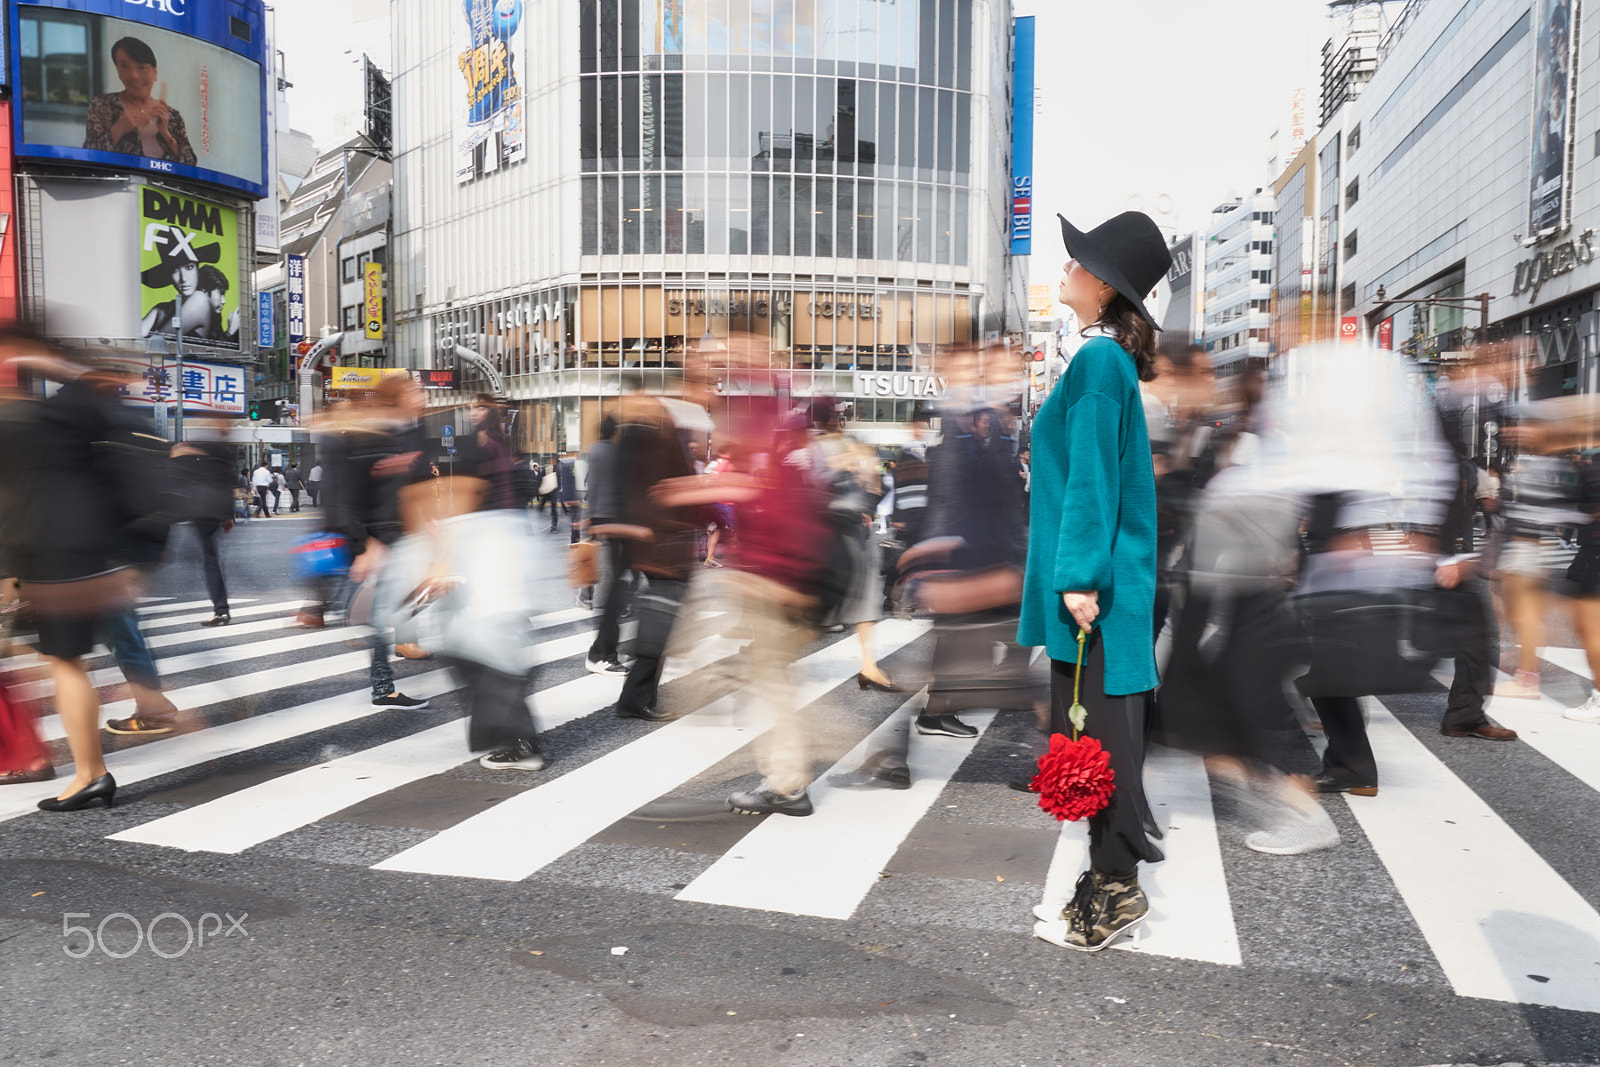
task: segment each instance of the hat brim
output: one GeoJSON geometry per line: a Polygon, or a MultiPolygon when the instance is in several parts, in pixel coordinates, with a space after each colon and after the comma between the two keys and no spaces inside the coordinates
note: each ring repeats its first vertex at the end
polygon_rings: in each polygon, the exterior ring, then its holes
{"type": "MultiPolygon", "coordinates": [[[[172,273],[174,268],[191,261],[188,257],[177,257],[164,254],[162,262],[141,271],[141,279],[144,286],[152,288],[164,288],[173,286],[172,273]]],[[[207,264],[215,264],[221,260],[221,243],[213,242],[194,249],[195,257],[192,262],[196,265],[207,264]]]]}
{"type": "Polygon", "coordinates": [[[1115,266],[1115,259],[1106,248],[1089,235],[1073,226],[1064,216],[1058,214],[1065,246],[1072,259],[1128,300],[1145,320],[1156,330],[1162,329],[1144,302],[1145,294],[1135,289],[1120,269],[1115,266]]]}

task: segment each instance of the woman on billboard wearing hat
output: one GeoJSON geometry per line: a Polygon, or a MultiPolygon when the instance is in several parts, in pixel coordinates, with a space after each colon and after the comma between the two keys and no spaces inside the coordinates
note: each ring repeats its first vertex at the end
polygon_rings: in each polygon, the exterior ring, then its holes
{"type": "Polygon", "coordinates": [[[1096,952],[1143,920],[1149,907],[1138,881],[1137,863],[1163,859],[1143,829],[1148,812],[1141,779],[1146,699],[1158,682],[1151,631],[1156,578],[1156,499],[1147,429],[1138,384],[1154,377],[1156,325],[1143,300],[1170,267],[1171,256],[1155,223],[1143,213],[1126,212],[1085,233],[1061,219],[1069,260],[1060,283],[1059,299],[1073,310],[1086,338],[1033,422],[1030,533],[1018,644],[1045,647],[1051,659],[1052,733],[1074,737],[1068,705],[1081,704],[1088,714],[1082,735],[1097,740],[1108,755],[1115,782],[1107,806],[1088,818],[1090,869],[1079,878],[1073,898],[1058,915],[1041,910],[1036,935],[1065,947],[1096,952]]]}
{"type": "MultiPolygon", "coordinates": [[[[221,258],[221,245],[214,242],[196,247],[191,244],[169,242],[160,246],[161,262],[142,271],[141,280],[144,287],[158,289],[170,286],[176,290],[175,299],[152,307],[142,320],[141,336],[148,337],[154,334],[174,336],[177,330],[175,323],[181,321],[182,332],[187,336],[211,337],[216,307],[209,293],[201,288],[203,268],[219,276],[221,272],[201,264],[216,264],[221,258]]],[[[226,278],[221,276],[225,292],[226,278]]],[[[216,282],[209,282],[212,289],[216,282]]]]}
{"type": "Polygon", "coordinates": [[[121,92],[100,94],[91,98],[86,118],[84,148],[173,161],[193,166],[197,163],[196,154],[187,137],[185,124],[179,112],[166,103],[166,84],[160,81],[156,57],[149,45],[136,37],[123,37],[112,44],[111,57],[124,88],[121,92]]]}

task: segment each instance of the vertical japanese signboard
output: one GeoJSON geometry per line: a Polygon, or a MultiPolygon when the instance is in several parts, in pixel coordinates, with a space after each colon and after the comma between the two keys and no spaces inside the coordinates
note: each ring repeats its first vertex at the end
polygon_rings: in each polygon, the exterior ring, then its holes
{"type": "Polygon", "coordinates": [[[1035,74],[1034,61],[1034,17],[1028,16],[1014,19],[1015,60],[1014,65],[1012,175],[1011,202],[1011,251],[1014,256],[1031,254],[1033,177],[1033,151],[1035,74]]]}
{"type": "Polygon", "coordinates": [[[274,306],[271,292],[259,292],[258,297],[257,324],[258,330],[257,347],[263,349],[271,349],[275,347],[275,335],[274,306]]]}
{"type": "Polygon", "coordinates": [[[524,53],[523,0],[463,0],[464,23],[457,22],[456,60],[465,88],[465,128],[457,142],[456,181],[466,182],[526,157],[523,91],[517,71],[518,58],[524,53]]]}
{"type": "Polygon", "coordinates": [[[1564,229],[1570,222],[1573,117],[1576,100],[1577,36],[1573,31],[1577,23],[1579,0],[1537,0],[1534,6],[1535,15],[1533,109],[1529,230],[1529,240],[1545,237],[1564,229]]]}
{"type": "Polygon", "coordinates": [[[384,333],[383,265],[373,262],[369,262],[363,265],[364,283],[364,337],[370,340],[383,340],[384,333]]]}
{"type": "Polygon", "coordinates": [[[305,268],[304,257],[297,255],[288,255],[286,259],[287,293],[287,320],[288,340],[291,345],[297,344],[306,338],[305,282],[305,268]]]}

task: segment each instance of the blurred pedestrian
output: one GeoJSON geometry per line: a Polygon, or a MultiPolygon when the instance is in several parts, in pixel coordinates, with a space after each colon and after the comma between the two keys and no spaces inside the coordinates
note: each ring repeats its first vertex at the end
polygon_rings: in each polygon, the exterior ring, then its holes
{"type": "MultiPolygon", "coordinates": [[[[424,392],[407,376],[386,377],[363,408],[345,419],[325,443],[324,459],[327,469],[324,506],[327,529],[346,536],[352,556],[348,580],[359,588],[352,604],[370,605],[377,599],[384,566],[391,547],[404,533],[400,510],[401,490],[432,478],[419,419],[427,406],[424,392]]],[[[429,701],[399,693],[390,659],[390,631],[384,621],[375,619],[369,641],[371,652],[371,702],[375,707],[422,711],[429,701]]],[[[353,605],[350,615],[359,617],[363,612],[353,605]]]]}
{"type": "Polygon", "coordinates": [[[597,591],[601,609],[594,640],[586,656],[585,667],[592,673],[626,675],[627,669],[621,665],[618,647],[621,619],[632,601],[635,578],[632,568],[634,539],[608,530],[623,514],[617,466],[616,420],[608,415],[602,420],[599,439],[589,452],[587,466],[588,476],[587,522],[590,534],[600,538],[604,546],[599,590],[590,589],[589,603],[584,605],[580,590],[580,604],[592,608],[597,591]]]}
{"type": "Polygon", "coordinates": [[[1027,566],[1018,644],[1044,645],[1051,660],[1052,730],[1073,737],[1067,714],[1075,692],[1075,665],[1082,655],[1080,699],[1088,713],[1084,734],[1097,740],[1109,755],[1116,783],[1108,805],[1089,819],[1089,864],[1062,914],[1037,925],[1036,934],[1064,947],[1097,952],[1144,919],[1149,907],[1138,880],[1138,864],[1163,858],[1144,832],[1145,801],[1141,774],[1146,701],[1158,682],[1151,635],[1156,577],[1155,481],[1138,382],[1153,377],[1156,325],[1142,301],[1170,266],[1171,256],[1156,224],[1143,213],[1125,212],[1086,233],[1061,220],[1069,255],[1058,298],[1075,312],[1086,340],[1035,417],[1031,442],[1033,473],[1027,566]]]}
{"type": "Polygon", "coordinates": [[[291,508],[291,513],[298,513],[300,509],[300,493],[304,491],[305,485],[297,464],[291,463],[282,476],[285,489],[290,494],[291,508]]]}
{"type": "Polygon", "coordinates": [[[156,563],[165,544],[171,518],[160,511],[165,450],[152,449],[153,437],[139,432],[116,395],[123,378],[45,355],[40,339],[25,326],[13,325],[0,333],[0,363],[45,372],[63,386],[43,402],[11,401],[0,415],[0,492],[6,500],[27,500],[26,508],[8,508],[0,552],[37,614],[39,654],[47,661],[54,682],[56,706],[73,757],[74,775],[56,798],[39,801],[42,811],[73,811],[97,800],[112,805],[117,784],[105,765],[100,741],[98,693],[83,664],[104,621],[132,608],[137,588],[134,567],[156,563]]]}
{"type": "Polygon", "coordinates": [[[310,502],[313,507],[318,506],[320,494],[324,473],[322,465],[320,461],[311,467],[306,480],[306,488],[310,502]]]}
{"type": "Polygon", "coordinates": [[[262,518],[268,517],[270,513],[268,502],[269,495],[274,482],[274,477],[267,461],[263,460],[254,471],[250,477],[250,484],[256,498],[255,510],[262,518]]]}
{"type": "MultiPolygon", "coordinates": [[[[213,617],[200,625],[206,626],[226,625],[232,620],[217,538],[232,530],[233,524],[232,473],[233,447],[224,440],[206,439],[197,434],[196,438],[173,445],[171,452],[174,485],[179,502],[176,512],[180,520],[188,523],[199,541],[206,587],[212,603],[213,617]]],[[[207,427],[199,432],[214,438],[216,427],[207,427]]]]}

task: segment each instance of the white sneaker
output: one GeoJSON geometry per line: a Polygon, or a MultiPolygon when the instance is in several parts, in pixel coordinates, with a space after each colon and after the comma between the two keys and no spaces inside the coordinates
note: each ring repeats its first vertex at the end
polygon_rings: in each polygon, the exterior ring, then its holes
{"type": "Polygon", "coordinates": [[[1275,828],[1249,833],[1244,840],[1246,847],[1258,852],[1275,855],[1297,855],[1338,846],[1340,842],[1339,832],[1326,811],[1313,800],[1308,806],[1287,806],[1280,811],[1275,828]]]}
{"type": "Polygon", "coordinates": [[[1573,721],[1591,724],[1600,724],[1600,692],[1592,692],[1588,699],[1584,704],[1568,709],[1563,713],[1563,717],[1573,721]]]}
{"type": "Polygon", "coordinates": [[[588,672],[597,674],[613,676],[626,676],[629,672],[627,667],[615,661],[590,659],[586,658],[585,665],[588,672]]]}

